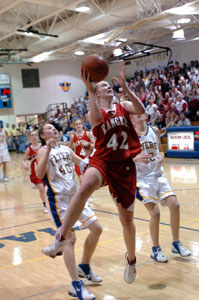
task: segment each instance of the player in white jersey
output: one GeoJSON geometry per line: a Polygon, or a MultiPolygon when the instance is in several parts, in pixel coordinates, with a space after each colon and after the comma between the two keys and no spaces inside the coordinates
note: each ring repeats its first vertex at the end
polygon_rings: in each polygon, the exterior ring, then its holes
{"type": "MultiPolygon", "coordinates": [[[[50,124],[44,124],[39,131],[39,136],[44,146],[39,149],[37,156],[38,165],[36,171],[38,178],[43,178],[48,188],[47,192],[51,214],[58,229],[61,227],[63,219],[71,199],[74,194],[77,190],[77,183],[74,178],[74,163],[83,168],[88,165],[69,148],[69,147],[57,144],[58,137],[58,133],[55,127],[50,124]]],[[[93,254],[102,231],[101,226],[94,213],[87,203],[86,204],[78,221],[74,224],[73,228],[68,235],[66,239],[62,242],[63,246],[62,251],[57,252],[55,242],[49,246],[43,249],[43,254],[53,257],[57,255],[61,255],[63,250],[65,264],[72,279],[72,283],[67,294],[82,300],[95,299],[95,296],[89,292],[84,286],[83,282],[78,277],[84,277],[89,281],[98,284],[102,282],[102,279],[93,272],[90,266],[91,255],[93,254]],[[77,270],[75,263],[74,246],[76,237],[75,236],[75,229],[79,229],[81,226],[90,230],[90,232],[85,242],[81,264],[79,264],[77,270]],[[55,249],[54,252],[51,250],[55,249]]]]}
{"type": "Polygon", "coordinates": [[[159,242],[159,229],[160,213],[158,205],[159,200],[163,206],[168,206],[170,211],[170,221],[173,240],[172,247],[172,252],[177,253],[184,257],[191,255],[190,251],[183,246],[179,239],[179,233],[180,213],[179,204],[177,200],[176,195],[164,174],[164,170],[162,165],[164,158],[164,153],[160,152],[161,146],[159,131],[157,128],[153,128],[148,125],[146,121],[147,117],[147,113],[140,116],[133,116],[133,121],[141,143],[142,151],[139,155],[134,158],[134,162],[136,163],[137,175],[137,187],[136,198],[142,202],[148,210],[151,217],[150,224],[150,231],[153,245],[152,249],[151,258],[158,262],[167,262],[168,260],[162,251],[159,242]]]}
{"type": "Polygon", "coordinates": [[[10,156],[8,150],[8,148],[6,140],[6,134],[5,130],[0,127],[0,166],[3,165],[3,180],[4,182],[8,182],[7,171],[7,162],[10,161],[10,156]]]}

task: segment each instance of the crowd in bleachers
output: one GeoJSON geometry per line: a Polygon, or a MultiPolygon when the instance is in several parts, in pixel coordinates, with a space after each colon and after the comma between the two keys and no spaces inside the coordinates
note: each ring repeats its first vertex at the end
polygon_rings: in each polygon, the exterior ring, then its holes
{"type": "MultiPolygon", "coordinates": [[[[198,61],[191,61],[189,66],[185,62],[181,67],[177,61],[174,66],[164,67],[153,69],[146,71],[135,72],[134,76],[128,79],[127,80],[130,89],[136,93],[136,94],[145,106],[149,117],[149,121],[152,126],[156,126],[164,132],[168,127],[175,126],[190,126],[192,121],[199,121],[199,65],[198,61]]],[[[89,101],[87,92],[85,96],[79,96],[78,98],[74,98],[70,108],[64,108],[63,110],[59,108],[49,117],[48,121],[54,125],[58,130],[60,134],[60,141],[67,142],[70,138],[70,133],[74,130],[73,125],[74,120],[79,118],[82,120],[86,130],[92,129],[87,119],[86,115],[89,109],[89,101]]],[[[6,124],[6,130],[8,138],[10,151],[24,152],[29,142],[28,139],[28,133],[34,129],[31,125],[23,124],[19,124],[18,129],[14,124],[12,125],[6,124]]],[[[115,94],[115,103],[128,100],[121,87],[116,85],[113,80],[111,83],[115,94]]]]}
{"type": "MultiPolygon", "coordinates": [[[[176,61],[174,66],[155,69],[145,72],[141,71],[135,73],[133,77],[129,79],[129,86],[134,91],[145,106],[149,117],[149,121],[152,126],[158,126],[160,129],[172,126],[187,126],[191,125],[191,122],[199,120],[199,65],[198,61],[191,61],[189,67],[185,62],[182,67],[176,61]]],[[[125,100],[125,96],[119,87],[116,86],[115,89],[117,93],[117,97],[121,100],[125,100]]]]}

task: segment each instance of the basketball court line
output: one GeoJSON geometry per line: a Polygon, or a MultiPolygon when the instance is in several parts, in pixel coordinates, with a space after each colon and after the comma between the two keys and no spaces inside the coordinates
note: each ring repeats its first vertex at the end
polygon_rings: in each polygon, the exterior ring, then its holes
{"type": "MultiPolygon", "coordinates": [[[[5,230],[20,227],[27,225],[36,224],[36,223],[45,222],[50,220],[50,218],[47,219],[36,221],[31,222],[17,225],[1,228],[0,227],[0,231],[3,230],[5,230]]],[[[99,212],[107,214],[109,214],[113,215],[118,216],[118,213],[111,212],[103,210],[97,209],[93,209],[93,211],[99,212]]],[[[190,228],[192,227],[192,226],[188,227],[187,227],[180,225],[180,229],[182,229],[194,231],[198,232],[199,230],[199,229],[190,228]]],[[[151,220],[142,218],[136,217],[133,218],[136,220],[147,222],[148,222],[151,220]]],[[[183,222],[181,222],[181,224],[193,221],[197,219],[190,219],[183,222]]],[[[160,222],[160,225],[169,226],[171,225],[168,223],[160,222]]],[[[193,225],[193,226],[197,226],[198,225],[193,225]]]]}
{"type": "MultiPolygon", "coordinates": [[[[68,289],[70,285],[68,284],[64,285],[62,285],[56,288],[51,289],[47,290],[46,291],[31,295],[27,297],[18,299],[19,300],[25,300],[29,299],[54,292],[62,289],[66,289],[66,296],[68,296],[67,291],[67,287],[68,289]]],[[[158,262],[156,262],[152,259],[151,259],[139,264],[136,264],[137,269],[142,267],[146,265],[156,264],[158,262]]],[[[101,275],[103,279],[104,277],[112,275],[122,273],[125,271],[118,270],[117,270],[110,272],[102,274],[101,275]]],[[[167,255],[168,259],[170,259],[176,256],[173,254],[169,254],[171,255],[167,255]]],[[[86,287],[92,287],[92,284],[88,285],[85,284],[86,287]]],[[[97,287],[97,285],[93,285],[93,287],[97,287]]],[[[183,259],[187,261],[187,259],[185,258],[183,259]]],[[[125,259],[124,262],[125,264],[125,259]]],[[[101,286],[100,284],[99,287],[101,286]]],[[[125,269],[125,266],[124,267],[125,269]]],[[[103,286],[103,283],[102,284],[103,286]]]]}
{"type": "MultiPolygon", "coordinates": [[[[102,246],[108,244],[123,240],[123,236],[117,238],[99,242],[98,246],[102,246]]],[[[26,264],[34,262],[37,262],[49,258],[45,256],[41,256],[43,257],[38,257],[34,259],[25,261],[24,261],[19,265],[26,264]]],[[[8,269],[11,268],[16,267],[18,266],[14,265],[10,264],[12,265],[8,265],[0,267],[0,270],[8,269]]],[[[27,225],[35,223],[43,222],[51,219],[46,219],[48,220],[42,220],[34,222],[19,225],[13,226],[15,227],[27,225]]],[[[180,228],[187,230],[190,230],[198,232],[199,230],[190,228],[196,225],[194,225],[189,227],[180,226],[180,228]]],[[[115,215],[119,215],[116,213],[110,212],[98,210],[97,211],[104,213],[115,215]]],[[[141,232],[138,232],[138,235],[143,235],[147,233],[149,233],[149,229],[146,230],[141,232]]],[[[170,226],[170,224],[164,223],[160,223],[161,227],[165,226],[170,226]]],[[[138,218],[135,219],[142,221],[149,222],[149,220],[138,218]]],[[[76,248],[75,252],[83,249],[81,246],[80,248],[76,248]]],[[[185,221],[185,223],[190,222],[193,220],[197,220],[195,219],[185,221]]],[[[29,298],[25,298],[23,299],[27,299],[29,298]]],[[[39,240],[39,239],[40,238],[36,239],[39,240]]],[[[146,264],[145,262],[144,264],[146,264]]],[[[21,300],[23,300],[22,298],[21,300]]],[[[48,294],[48,291],[47,292],[48,294]]]]}
{"type": "Polygon", "coordinates": [[[19,227],[29,225],[38,223],[48,221],[51,219],[49,217],[48,219],[36,221],[31,222],[17,225],[12,226],[8,227],[0,228],[0,230],[5,230],[19,227]]]}
{"type": "MultiPolygon", "coordinates": [[[[123,236],[120,237],[104,241],[99,242],[98,245],[99,246],[101,246],[123,240],[123,236]]],[[[21,262],[19,266],[23,264],[24,264],[40,261],[48,258],[50,257],[44,256],[40,257],[38,257],[34,259],[30,260],[28,260],[21,262]]],[[[1,267],[0,266],[0,270],[2,270],[10,268],[17,267],[16,265],[6,265],[1,267]]],[[[138,233],[138,235],[143,235],[150,232],[149,229],[143,231],[138,233]]],[[[77,252],[84,249],[82,248],[84,247],[80,247],[75,249],[75,252],[77,252]]],[[[140,265],[142,265],[146,264],[144,263],[142,264],[140,265]]],[[[198,229],[197,231],[199,231],[198,229]]],[[[26,299],[25,297],[24,299],[26,299]]]]}
{"type": "MultiPolygon", "coordinates": [[[[38,204],[34,203],[36,204],[32,204],[24,205],[16,206],[8,208],[0,208],[0,211],[12,210],[19,209],[33,208],[37,208],[38,206],[38,208],[42,205],[38,204]]],[[[199,188],[189,188],[191,189],[187,188],[183,188],[181,189],[174,189],[174,191],[198,191],[199,189],[199,188]]],[[[109,193],[101,195],[97,196],[99,195],[96,195],[95,198],[102,198],[106,196],[110,196],[111,197],[109,193]]]]}
{"type": "MultiPolygon", "coordinates": [[[[93,209],[94,211],[101,212],[108,214],[117,215],[118,217],[118,213],[110,212],[97,209],[93,209]]],[[[194,229],[190,227],[180,226],[180,229],[182,229],[196,231],[198,232],[199,231],[198,229],[194,229]]],[[[149,221],[151,220],[142,218],[134,217],[135,221],[136,220],[147,222],[151,222],[149,221]]],[[[160,225],[169,226],[170,228],[170,224],[168,223],[160,222],[160,225]]],[[[185,222],[190,222],[193,220],[197,220],[195,219],[190,219],[186,221],[185,222]]],[[[184,222],[181,222],[183,224],[184,222]]]]}
{"type": "Polygon", "coordinates": [[[31,204],[29,205],[24,205],[11,207],[5,208],[0,208],[0,212],[3,211],[13,210],[20,209],[24,209],[35,208],[39,207],[38,208],[42,206],[39,204],[31,204]]]}
{"type": "Polygon", "coordinates": [[[198,191],[199,189],[199,188],[184,188],[180,189],[174,189],[174,191],[198,191]]]}

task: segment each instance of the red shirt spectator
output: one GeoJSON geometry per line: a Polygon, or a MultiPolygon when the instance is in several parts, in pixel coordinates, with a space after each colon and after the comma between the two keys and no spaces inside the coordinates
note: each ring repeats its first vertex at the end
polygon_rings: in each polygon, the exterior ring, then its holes
{"type": "Polygon", "coordinates": [[[177,97],[176,108],[180,113],[183,112],[187,112],[188,110],[188,105],[186,101],[184,100],[182,95],[178,95],[177,97]]]}

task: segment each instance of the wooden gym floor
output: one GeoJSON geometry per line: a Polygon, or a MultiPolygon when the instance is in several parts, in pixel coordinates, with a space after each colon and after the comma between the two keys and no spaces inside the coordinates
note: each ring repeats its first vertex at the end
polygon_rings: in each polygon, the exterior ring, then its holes
{"type": "MultiPolygon", "coordinates": [[[[168,256],[169,262],[165,264],[157,263],[150,258],[151,242],[149,231],[149,215],[141,203],[137,202],[135,210],[135,220],[137,231],[137,279],[132,285],[127,285],[123,280],[125,246],[123,240],[121,227],[119,222],[116,208],[109,195],[108,189],[105,187],[94,193],[92,205],[103,227],[103,233],[92,261],[93,270],[103,278],[103,284],[99,286],[89,286],[88,289],[95,294],[97,299],[104,300],[127,300],[131,299],[150,300],[192,300],[198,298],[199,290],[198,278],[199,264],[199,199],[198,195],[199,187],[199,160],[177,159],[165,159],[165,171],[177,194],[181,207],[181,224],[180,237],[183,244],[191,250],[192,256],[185,259],[171,253],[171,244],[172,240],[169,222],[169,213],[167,208],[161,208],[160,244],[164,253],[168,256]]],[[[52,300],[73,299],[66,293],[71,282],[61,256],[55,259],[45,257],[40,250],[52,242],[55,227],[43,210],[38,191],[30,187],[27,174],[21,167],[22,154],[12,153],[8,171],[9,175],[9,183],[0,182],[0,299],[5,300],[23,300],[27,299],[38,300],[52,300]]],[[[81,257],[82,247],[87,231],[77,232],[76,256],[78,264],[81,257]]]]}

